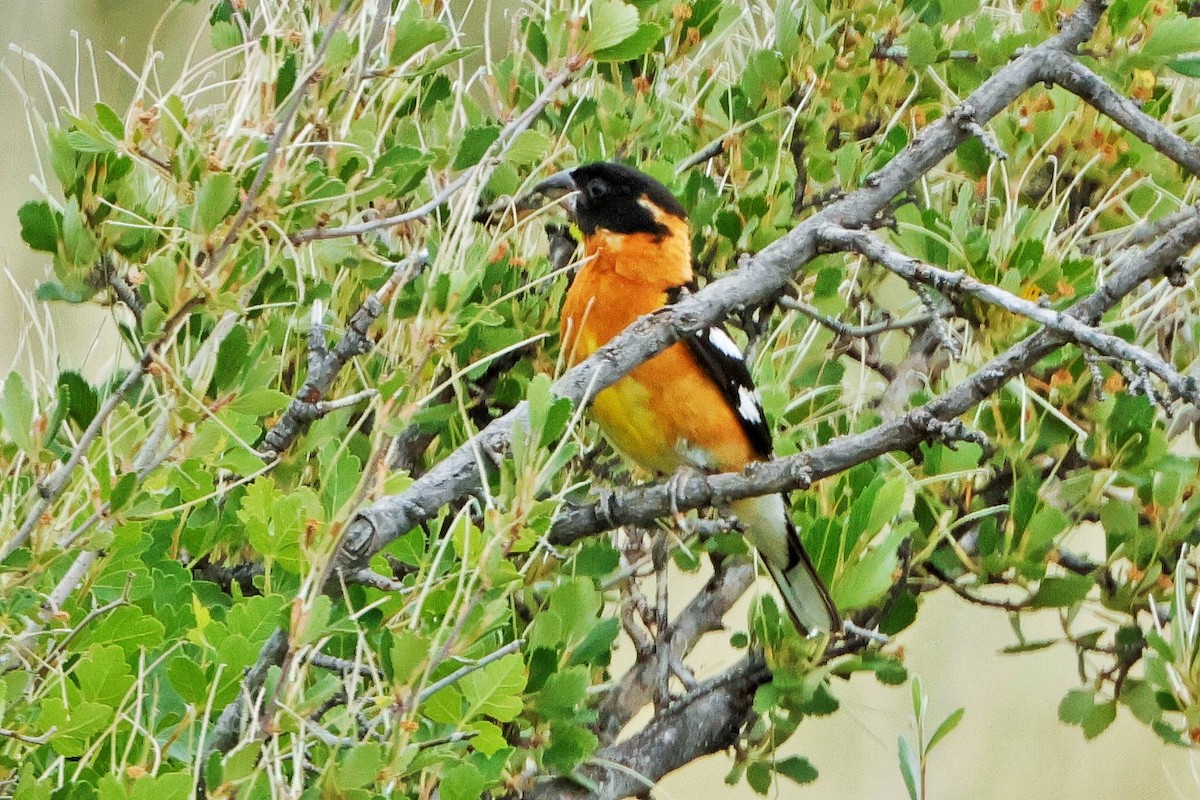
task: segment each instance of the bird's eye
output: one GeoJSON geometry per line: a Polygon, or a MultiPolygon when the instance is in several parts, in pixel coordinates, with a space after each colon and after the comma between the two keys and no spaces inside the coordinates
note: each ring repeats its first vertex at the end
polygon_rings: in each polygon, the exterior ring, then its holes
{"type": "Polygon", "coordinates": [[[595,178],[588,182],[587,187],[587,193],[590,198],[597,198],[605,194],[610,190],[608,185],[603,179],[595,178]]]}

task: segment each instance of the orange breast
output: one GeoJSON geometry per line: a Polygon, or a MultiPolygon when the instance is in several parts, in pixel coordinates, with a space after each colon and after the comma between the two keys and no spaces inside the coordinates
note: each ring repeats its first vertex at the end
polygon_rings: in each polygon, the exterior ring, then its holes
{"type": "MultiPolygon", "coordinates": [[[[639,465],[655,473],[670,473],[685,465],[719,471],[738,470],[756,457],[735,415],[718,388],[680,342],[635,368],[629,375],[597,394],[590,411],[614,446],[639,465]]],[[[568,291],[562,313],[562,342],[568,365],[574,365],[588,357],[639,317],[662,307],[667,301],[666,288],[690,279],[690,254],[686,254],[686,277],[681,278],[675,269],[664,284],[657,260],[670,256],[674,262],[680,254],[664,252],[651,236],[621,236],[619,248],[599,236],[588,242],[589,258],[568,291]]]]}

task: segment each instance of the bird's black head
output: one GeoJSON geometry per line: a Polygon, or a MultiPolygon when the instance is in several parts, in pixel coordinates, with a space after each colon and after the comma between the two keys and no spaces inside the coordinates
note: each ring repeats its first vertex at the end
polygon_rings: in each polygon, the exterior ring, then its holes
{"type": "Polygon", "coordinates": [[[557,174],[534,188],[533,193],[552,198],[574,193],[567,203],[576,223],[586,236],[602,230],[625,234],[644,233],[666,237],[671,230],[662,222],[664,215],[686,220],[686,213],[674,195],[662,184],[648,175],[632,168],[612,162],[594,162],[557,174]]]}

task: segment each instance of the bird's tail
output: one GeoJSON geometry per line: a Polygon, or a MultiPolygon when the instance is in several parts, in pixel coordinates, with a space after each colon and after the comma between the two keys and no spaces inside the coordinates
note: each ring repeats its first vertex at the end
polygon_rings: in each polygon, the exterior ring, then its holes
{"type": "Polygon", "coordinates": [[[747,540],[759,551],[793,621],[800,632],[806,634],[815,631],[833,632],[841,629],[840,615],[830,595],[803,546],[799,536],[787,513],[783,497],[778,494],[739,501],[731,505],[742,524],[747,540]]]}

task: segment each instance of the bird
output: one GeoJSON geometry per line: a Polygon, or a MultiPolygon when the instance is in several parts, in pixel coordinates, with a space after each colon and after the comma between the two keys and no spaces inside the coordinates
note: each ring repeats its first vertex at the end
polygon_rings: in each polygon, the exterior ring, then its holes
{"type": "MultiPolygon", "coordinates": [[[[691,226],[683,206],[665,185],[647,174],[618,162],[600,161],[560,172],[536,185],[527,196],[561,202],[582,235],[584,254],[561,308],[560,343],[568,367],[580,363],[640,317],[675,301],[696,286],[691,249],[691,226]]],[[[594,396],[590,411],[607,440],[624,456],[655,475],[672,476],[684,469],[710,473],[736,471],[773,457],[772,435],[742,351],[722,326],[715,325],[687,335],[594,396]]],[[[840,615],[791,521],[785,496],[773,494],[731,502],[745,538],[754,546],[779,589],[785,607],[798,630],[805,635],[840,631],[840,615]]]]}

